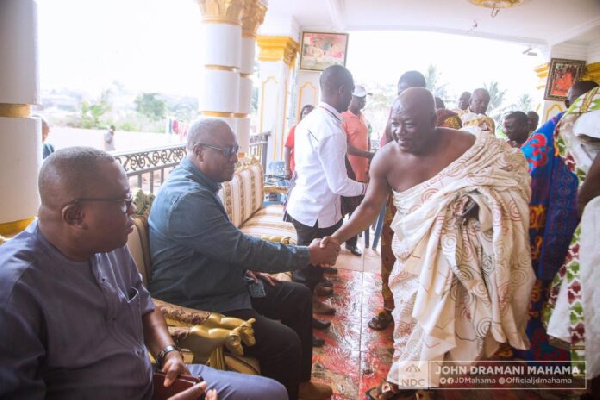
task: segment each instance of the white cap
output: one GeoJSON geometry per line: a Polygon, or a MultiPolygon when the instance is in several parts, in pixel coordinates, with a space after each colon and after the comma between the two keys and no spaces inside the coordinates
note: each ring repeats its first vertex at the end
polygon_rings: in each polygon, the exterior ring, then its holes
{"type": "Polygon", "coordinates": [[[364,87],[360,85],[356,85],[352,95],[359,97],[364,97],[369,94],[364,87]]]}

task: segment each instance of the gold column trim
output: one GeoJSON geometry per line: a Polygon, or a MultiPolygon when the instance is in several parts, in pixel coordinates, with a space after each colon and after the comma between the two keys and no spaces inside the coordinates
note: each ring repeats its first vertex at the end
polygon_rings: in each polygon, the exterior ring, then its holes
{"type": "Polygon", "coordinates": [[[549,63],[547,62],[545,63],[540,65],[534,69],[535,72],[539,79],[537,89],[544,89],[546,85],[547,78],[549,74],[549,63]]]}
{"type": "Polygon", "coordinates": [[[598,82],[600,82],[600,62],[597,62],[589,64],[586,67],[585,73],[582,78],[584,80],[588,80],[598,82]]]}
{"type": "Polygon", "coordinates": [[[203,22],[205,23],[238,25],[242,26],[242,18],[245,0],[195,0],[200,8],[203,22]]]}
{"type": "Polygon", "coordinates": [[[246,0],[244,7],[242,19],[242,36],[244,37],[255,38],[258,27],[264,22],[264,18],[267,11],[267,7],[258,0],[246,0]]]}
{"type": "Polygon", "coordinates": [[[240,77],[243,78],[251,78],[253,74],[240,73],[240,77]]]}
{"type": "Polygon", "coordinates": [[[28,218],[10,222],[0,224],[0,236],[12,236],[24,230],[34,219],[33,217],[28,218]]]}
{"type": "Polygon", "coordinates": [[[236,118],[248,118],[249,116],[249,114],[247,113],[233,113],[233,117],[236,118]]]}
{"type": "Polygon", "coordinates": [[[216,65],[212,64],[208,64],[204,66],[206,67],[204,68],[211,70],[217,70],[233,72],[237,72],[238,71],[238,67],[228,66],[216,65]]]}
{"type": "Polygon", "coordinates": [[[259,61],[270,62],[283,61],[291,68],[299,51],[300,45],[290,37],[282,36],[275,37],[271,36],[257,36],[257,43],[260,49],[259,55],[258,57],[259,61]]]}
{"type": "Polygon", "coordinates": [[[302,108],[306,105],[311,104],[311,105],[315,106],[318,102],[318,90],[310,81],[306,81],[299,89],[298,101],[297,114],[297,118],[298,124],[300,121],[300,112],[302,108]],[[304,90],[308,90],[309,86],[311,90],[312,88],[313,100],[312,104],[311,103],[307,103],[303,105],[301,104],[303,96],[304,90]]]}
{"type": "Polygon", "coordinates": [[[200,111],[201,115],[206,117],[225,118],[232,118],[233,114],[232,112],[226,112],[208,111],[200,111]]]}
{"type": "Polygon", "coordinates": [[[27,118],[31,116],[31,106],[24,104],[20,104],[0,103],[0,117],[11,118],[27,118]]]}
{"type": "Polygon", "coordinates": [[[265,111],[264,103],[265,95],[265,89],[266,85],[270,82],[274,82],[277,86],[278,82],[274,76],[270,75],[268,78],[261,83],[261,104],[259,109],[260,111],[260,119],[259,132],[263,132],[264,111],[265,111]]]}

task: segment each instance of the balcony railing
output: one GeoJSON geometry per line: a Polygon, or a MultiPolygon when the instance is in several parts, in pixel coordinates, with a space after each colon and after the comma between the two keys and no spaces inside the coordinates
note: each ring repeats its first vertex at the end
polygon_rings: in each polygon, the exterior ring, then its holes
{"type": "MultiPolygon", "coordinates": [[[[145,192],[154,193],[163,183],[172,169],[177,166],[186,155],[186,144],[177,144],[168,146],[161,147],[137,151],[133,151],[116,152],[112,154],[121,164],[124,168],[129,179],[131,188],[142,188],[145,192]]],[[[265,132],[260,134],[250,136],[249,155],[258,157],[261,161],[264,171],[266,171],[268,140],[270,132],[265,132]]]]}
{"type": "Polygon", "coordinates": [[[123,166],[130,181],[130,186],[142,188],[146,192],[154,193],[156,189],[162,185],[168,175],[168,172],[178,165],[182,159],[186,156],[186,148],[185,144],[173,145],[132,152],[117,152],[112,154],[123,166]]]}
{"type": "Polygon", "coordinates": [[[266,132],[264,132],[250,136],[249,155],[257,157],[261,160],[263,171],[267,170],[268,143],[270,134],[270,130],[266,132]]]}

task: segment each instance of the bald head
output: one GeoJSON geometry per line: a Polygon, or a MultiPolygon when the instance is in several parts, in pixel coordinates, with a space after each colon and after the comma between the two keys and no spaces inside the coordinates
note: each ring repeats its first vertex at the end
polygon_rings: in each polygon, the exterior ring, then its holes
{"type": "Polygon", "coordinates": [[[487,110],[489,103],[490,99],[490,95],[488,91],[484,88],[476,88],[473,92],[470,98],[469,105],[469,110],[477,114],[485,114],[487,110]]]}
{"type": "Polygon", "coordinates": [[[596,82],[592,81],[578,81],[569,89],[566,103],[568,107],[574,103],[579,97],[588,92],[594,88],[600,86],[596,82]]]}
{"type": "Polygon", "coordinates": [[[42,205],[50,208],[55,209],[77,198],[89,197],[95,186],[102,185],[105,179],[99,168],[102,163],[115,163],[115,158],[103,151],[88,147],[72,147],[56,151],[47,158],[39,172],[38,185],[42,205]]]}
{"type": "Polygon", "coordinates": [[[187,147],[188,151],[192,151],[196,144],[201,143],[213,144],[214,141],[219,139],[222,135],[232,134],[232,130],[224,120],[216,118],[200,118],[192,123],[188,130],[188,136],[187,147]]]}
{"type": "Polygon", "coordinates": [[[420,114],[429,116],[431,115],[435,115],[436,109],[435,100],[431,92],[424,88],[409,88],[399,95],[394,104],[394,109],[400,109],[411,110],[411,112],[417,112],[420,114]]]}

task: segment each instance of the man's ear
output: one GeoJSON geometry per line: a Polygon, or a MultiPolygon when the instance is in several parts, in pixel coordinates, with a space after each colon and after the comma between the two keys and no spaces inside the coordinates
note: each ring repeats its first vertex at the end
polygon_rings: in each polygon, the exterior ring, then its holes
{"type": "Polygon", "coordinates": [[[193,149],[193,153],[195,157],[197,157],[199,161],[203,161],[203,157],[204,153],[203,150],[203,146],[199,145],[194,145],[193,149]]]}
{"type": "Polygon", "coordinates": [[[80,204],[71,204],[65,207],[62,212],[62,218],[68,225],[75,226],[81,226],[83,222],[83,213],[80,204]]]}

